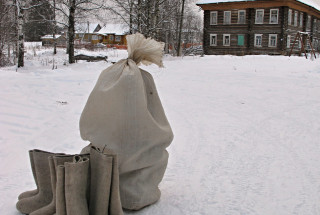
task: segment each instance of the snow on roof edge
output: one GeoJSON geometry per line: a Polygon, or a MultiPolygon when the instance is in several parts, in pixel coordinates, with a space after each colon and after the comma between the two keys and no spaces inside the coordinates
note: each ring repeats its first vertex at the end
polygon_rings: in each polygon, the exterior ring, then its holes
{"type": "MultiPolygon", "coordinates": [[[[208,4],[214,4],[230,2],[242,2],[246,1],[244,2],[251,1],[257,1],[255,0],[200,0],[195,4],[199,5],[208,4]]],[[[320,11],[320,4],[318,3],[316,3],[312,0],[295,0],[297,1],[304,4],[309,6],[319,11],[320,11]]]]}

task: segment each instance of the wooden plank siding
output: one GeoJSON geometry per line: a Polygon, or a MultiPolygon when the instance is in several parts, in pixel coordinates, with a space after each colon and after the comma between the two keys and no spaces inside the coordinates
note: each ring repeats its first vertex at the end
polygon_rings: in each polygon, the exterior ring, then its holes
{"type": "MultiPolygon", "coordinates": [[[[204,10],[204,23],[203,46],[205,54],[230,54],[235,55],[258,54],[287,55],[290,51],[296,35],[298,31],[309,32],[315,47],[320,49],[320,11],[298,2],[294,0],[289,0],[285,1],[281,0],[266,0],[257,2],[232,2],[213,4],[200,5],[204,10]],[[260,24],[256,23],[256,10],[264,10],[263,23],[260,24]],[[278,24],[270,23],[271,12],[275,8],[278,12],[278,24]],[[246,11],[244,24],[238,24],[238,13],[240,9],[246,11]],[[217,25],[210,24],[210,14],[213,10],[217,12],[217,25]],[[224,15],[225,11],[231,11],[231,24],[224,24],[224,15]],[[270,35],[277,35],[276,47],[269,47],[269,39],[270,35]],[[262,35],[262,40],[261,47],[255,46],[255,35],[262,35]],[[230,34],[230,46],[223,45],[223,34],[227,35],[230,34]],[[217,44],[213,46],[210,43],[210,35],[217,35],[217,44]],[[244,42],[243,46],[238,45],[238,35],[244,35],[244,42]],[[289,11],[292,10],[291,24],[288,23],[289,11]],[[294,25],[294,16],[297,11],[297,26],[294,25]],[[310,16],[310,26],[308,27],[308,16],[310,16]],[[301,27],[300,23],[301,14],[303,18],[301,27]],[[288,45],[288,35],[290,38],[290,45],[288,45]]],[[[297,41],[293,51],[296,53],[300,53],[299,43],[297,41]]],[[[306,44],[306,36],[304,36],[304,44],[306,44]]]]}

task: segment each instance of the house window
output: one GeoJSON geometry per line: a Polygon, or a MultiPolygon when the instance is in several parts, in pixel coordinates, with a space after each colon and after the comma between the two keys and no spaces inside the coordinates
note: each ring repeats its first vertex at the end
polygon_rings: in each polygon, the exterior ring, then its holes
{"type": "Polygon", "coordinates": [[[301,11],[300,16],[300,27],[303,27],[303,13],[301,11]]]}
{"type": "Polygon", "coordinates": [[[289,9],[288,14],[288,25],[292,25],[292,11],[293,10],[289,9]]]}
{"type": "Polygon", "coordinates": [[[110,41],[113,41],[114,40],[114,36],[112,35],[110,35],[109,38],[110,41]]]}
{"type": "Polygon", "coordinates": [[[210,14],[210,25],[217,25],[217,21],[218,13],[217,11],[211,11],[210,14]]]}
{"type": "Polygon", "coordinates": [[[246,11],[244,10],[239,10],[238,13],[238,24],[245,24],[246,15],[246,11]]]}
{"type": "Polygon", "coordinates": [[[307,19],[307,29],[310,29],[311,27],[311,16],[308,16],[307,19]]]}
{"type": "Polygon", "coordinates": [[[279,9],[270,9],[270,22],[268,23],[273,24],[278,24],[278,19],[279,9]]]}
{"type": "Polygon", "coordinates": [[[291,46],[291,35],[288,35],[287,38],[287,48],[290,48],[291,46]]]}
{"type": "Polygon", "coordinates": [[[115,36],[115,40],[116,42],[120,42],[121,40],[121,36],[115,36]]]}
{"type": "Polygon", "coordinates": [[[262,34],[255,34],[255,41],[254,46],[257,47],[262,47],[262,34]]]}
{"type": "Polygon", "coordinates": [[[210,34],[210,46],[217,46],[217,34],[210,34]]]}
{"type": "Polygon", "coordinates": [[[301,48],[301,40],[299,38],[298,43],[298,48],[301,48]]]}
{"type": "Polygon", "coordinates": [[[313,32],[316,32],[317,30],[317,21],[318,20],[314,19],[313,32]]]}
{"type": "Polygon", "coordinates": [[[92,40],[98,40],[98,36],[96,35],[92,35],[92,40]]]}
{"type": "Polygon", "coordinates": [[[269,45],[267,46],[272,47],[277,47],[277,34],[270,34],[269,37],[269,45]]]}
{"type": "Polygon", "coordinates": [[[223,46],[230,46],[230,34],[223,34],[223,46]]]}
{"type": "Polygon", "coordinates": [[[244,46],[244,35],[238,35],[238,46],[244,46]]]}
{"type": "Polygon", "coordinates": [[[298,24],[298,13],[299,12],[295,11],[294,16],[294,26],[297,26],[298,24]]]}
{"type": "Polygon", "coordinates": [[[264,18],[264,9],[257,9],[256,11],[255,24],[263,24],[264,18]]]}
{"type": "Polygon", "coordinates": [[[224,11],[224,24],[231,24],[231,11],[224,11]]]}

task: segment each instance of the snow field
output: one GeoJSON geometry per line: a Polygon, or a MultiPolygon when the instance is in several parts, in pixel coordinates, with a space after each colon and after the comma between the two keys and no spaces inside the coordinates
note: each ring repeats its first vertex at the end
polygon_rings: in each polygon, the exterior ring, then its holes
{"type": "MultiPolygon", "coordinates": [[[[159,202],[136,213],[138,214],[213,215],[269,215],[273,214],[286,215],[298,214],[309,215],[320,215],[320,60],[307,60],[301,57],[267,56],[247,56],[243,57],[225,56],[215,56],[175,58],[168,56],[164,59],[165,69],[160,69],[155,66],[142,67],[154,76],[164,108],[175,135],[174,141],[168,149],[170,155],[168,167],[164,178],[160,186],[162,196],[159,202]]],[[[40,49],[35,57],[32,51],[28,51],[26,67],[15,72],[13,67],[0,69],[0,170],[0,195],[4,197],[0,203],[0,214],[19,214],[15,208],[17,197],[22,191],[35,188],[28,159],[28,150],[36,148],[54,152],[77,153],[88,143],[81,140],[78,125],[80,115],[87,99],[101,71],[112,64],[105,62],[90,63],[82,62],[72,65],[63,65],[66,60],[65,51],[59,49],[58,56],[54,57],[58,68],[52,71],[52,65],[43,63],[47,59],[53,59],[50,49],[46,50],[40,49]]],[[[108,51],[109,59],[116,60],[127,57],[125,51],[108,51]]]]}

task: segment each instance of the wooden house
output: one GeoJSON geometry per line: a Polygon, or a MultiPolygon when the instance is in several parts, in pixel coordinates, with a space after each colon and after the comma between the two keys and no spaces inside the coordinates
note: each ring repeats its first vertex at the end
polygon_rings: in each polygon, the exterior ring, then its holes
{"type": "Polygon", "coordinates": [[[102,43],[108,45],[122,45],[126,46],[127,45],[126,36],[129,32],[128,26],[123,24],[107,24],[103,26],[97,33],[99,37],[99,43],[102,43]]]}
{"type": "Polygon", "coordinates": [[[97,23],[91,23],[88,22],[84,23],[80,23],[75,26],[75,43],[78,44],[89,43],[94,44],[99,43],[99,40],[97,32],[101,29],[101,25],[97,23]]]}
{"type": "MultiPolygon", "coordinates": [[[[204,26],[203,43],[204,53],[209,55],[222,54],[244,55],[251,54],[260,54],[285,55],[289,54],[293,45],[298,32],[305,32],[302,41],[307,48],[311,48],[306,44],[309,37],[315,49],[319,49],[320,41],[320,6],[315,3],[303,3],[303,0],[253,0],[249,1],[239,0],[202,0],[196,4],[201,7],[204,12],[204,26]]],[[[294,53],[300,53],[302,44],[296,40],[293,49],[294,53]]]]}

